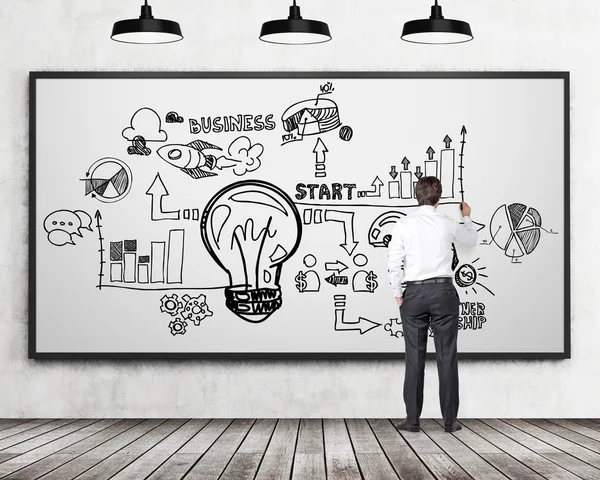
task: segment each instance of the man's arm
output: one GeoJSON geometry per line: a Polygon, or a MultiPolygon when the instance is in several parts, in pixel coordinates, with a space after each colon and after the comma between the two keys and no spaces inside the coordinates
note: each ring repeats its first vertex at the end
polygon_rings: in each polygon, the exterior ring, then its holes
{"type": "Polygon", "coordinates": [[[405,251],[400,232],[401,232],[401,221],[398,221],[395,226],[392,233],[392,239],[388,248],[388,274],[393,293],[400,306],[402,295],[402,286],[403,272],[402,268],[404,263],[405,251]]]}
{"type": "Polygon", "coordinates": [[[463,217],[464,224],[454,221],[454,237],[458,243],[469,247],[473,247],[477,245],[478,234],[476,226],[473,223],[470,217],[471,209],[469,205],[463,202],[461,210],[463,217]]]}

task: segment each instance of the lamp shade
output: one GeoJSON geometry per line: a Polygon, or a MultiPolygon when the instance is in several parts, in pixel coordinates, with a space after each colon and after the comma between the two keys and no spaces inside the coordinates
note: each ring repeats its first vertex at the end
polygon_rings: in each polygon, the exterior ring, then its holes
{"type": "Polygon", "coordinates": [[[303,19],[300,14],[300,9],[294,0],[294,4],[290,8],[289,18],[284,19],[268,21],[263,24],[260,35],[260,40],[270,43],[294,45],[301,45],[323,43],[328,41],[332,38],[327,24],[320,21],[303,19]]]}
{"type": "Polygon", "coordinates": [[[470,41],[474,38],[469,23],[459,20],[447,19],[442,16],[442,10],[437,2],[432,6],[430,18],[414,20],[406,22],[404,26],[401,38],[408,42],[426,44],[447,44],[464,43],[470,41]]]}
{"type": "Polygon", "coordinates": [[[139,18],[122,20],[115,23],[113,27],[111,38],[116,41],[124,43],[143,44],[154,44],[171,43],[179,41],[183,39],[182,31],[178,23],[170,20],[156,19],[152,16],[152,12],[151,7],[146,2],[141,8],[141,14],[139,18]]]}

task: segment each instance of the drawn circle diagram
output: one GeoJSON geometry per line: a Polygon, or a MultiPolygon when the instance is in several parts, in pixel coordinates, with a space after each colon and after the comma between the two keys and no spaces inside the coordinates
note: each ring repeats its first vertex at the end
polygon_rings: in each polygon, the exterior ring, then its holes
{"type": "Polygon", "coordinates": [[[519,203],[514,203],[509,205],[503,205],[498,208],[492,217],[490,224],[490,231],[493,241],[500,249],[504,250],[506,256],[513,258],[522,257],[530,254],[534,251],[538,244],[541,236],[541,230],[542,221],[541,216],[535,208],[519,203]]]}
{"type": "Polygon", "coordinates": [[[468,287],[476,283],[477,277],[477,273],[475,269],[472,265],[468,264],[464,264],[459,267],[455,273],[455,281],[459,287],[468,287]]]}
{"type": "Polygon", "coordinates": [[[127,164],[120,160],[115,158],[108,157],[97,160],[89,169],[87,177],[85,180],[85,195],[93,194],[93,197],[104,203],[113,203],[122,200],[130,192],[133,178],[131,171],[127,164]]]}

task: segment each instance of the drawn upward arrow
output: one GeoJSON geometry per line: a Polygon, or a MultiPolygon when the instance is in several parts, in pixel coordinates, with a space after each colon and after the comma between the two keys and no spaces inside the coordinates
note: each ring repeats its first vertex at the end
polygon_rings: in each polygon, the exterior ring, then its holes
{"type": "Polygon", "coordinates": [[[374,187],[374,190],[366,192],[366,196],[369,197],[380,197],[381,195],[381,189],[384,184],[378,176],[374,179],[374,180],[371,185],[374,187]]]}
{"type": "Polygon", "coordinates": [[[394,179],[398,176],[398,172],[396,170],[396,166],[391,166],[391,169],[389,173],[392,178],[394,179]]]}
{"type": "Polygon", "coordinates": [[[343,224],[344,230],[344,242],[339,245],[346,251],[349,256],[351,256],[359,242],[355,241],[354,228],[354,212],[346,212],[331,210],[325,210],[325,221],[339,222],[343,224]]]}
{"type": "Polygon", "coordinates": [[[445,145],[446,148],[449,149],[451,144],[452,140],[449,136],[450,135],[446,135],[443,141],[444,141],[445,145]]]}
{"type": "Polygon", "coordinates": [[[404,158],[401,163],[402,163],[403,166],[405,171],[408,170],[408,167],[411,162],[406,158],[408,157],[404,157],[404,158]]]}
{"type": "Polygon", "coordinates": [[[100,221],[102,218],[101,214],[99,210],[97,210],[95,215],[96,221],[96,228],[97,228],[100,247],[99,249],[100,257],[99,281],[97,287],[101,291],[103,276],[104,276],[103,269],[105,263],[104,258],[104,253],[103,242],[104,238],[102,236],[100,221]]]}
{"type": "Polygon", "coordinates": [[[466,137],[467,131],[465,126],[463,125],[461,132],[462,137],[461,144],[461,150],[459,156],[460,159],[459,164],[459,177],[460,185],[461,201],[464,202],[464,198],[463,175],[463,171],[464,167],[463,165],[464,149],[466,142],[466,137]]]}
{"type": "Polygon", "coordinates": [[[169,194],[161,178],[158,172],[153,182],[147,191],[146,194],[151,196],[151,218],[153,221],[168,220],[180,220],[180,211],[171,211],[165,212],[162,208],[162,201],[164,196],[168,196],[169,194]]]}
{"type": "Polygon", "coordinates": [[[435,153],[434,149],[430,146],[429,147],[426,153],[428,154],[429,160],[432,160],[435,153]]]}
{"type": "Polygon", "coordinates": [[[345,310],[341,309],[335,309],[335,324],[334,329],[337,331],[354,331],[359,330],[361,335],[362,335],[377,327],[381,326],[381,324],[370,320],[363,317],[359,317],[358,321],[352,322],[348,322],[344,321],[344,316],[345,310]]]}
{"type": "Polygon", "coordinates": [[[420,180],[423,175],[422,171],[420,166],[417,166],[415,172],[415,177],[420,180]]]}
{"type": "Polygon", "coordinates": [[[338,273],[338,275],[340,274],[348,268],[345,264],[338,260],[335,262],[331,262],[325,263],[325,269],[328,271],[334,271],[338,273]]]}
{"type": "Polygon", "coordinates": [[[328,150],[326,146],[323,142],[320,137],[317,140],[317,141],[313,150],[313,154],[314,152],[316,156],[316,163],[324,163],[326,159],[326,154],[328,150]]]}

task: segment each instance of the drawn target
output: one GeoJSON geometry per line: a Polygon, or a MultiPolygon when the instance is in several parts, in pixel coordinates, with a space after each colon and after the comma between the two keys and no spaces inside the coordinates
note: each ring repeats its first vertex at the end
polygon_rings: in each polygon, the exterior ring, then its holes
{"type": "Polygon", "coordinates": [[[133,178],[132,173],[128,165],[117,158],[107,157],[98,160],[91,166],[86,174],[85,183],[85,196],[90,195],[100,201],[106,203],[112,203],[120,201],[127,196],[131,189],[133,178]]]}

